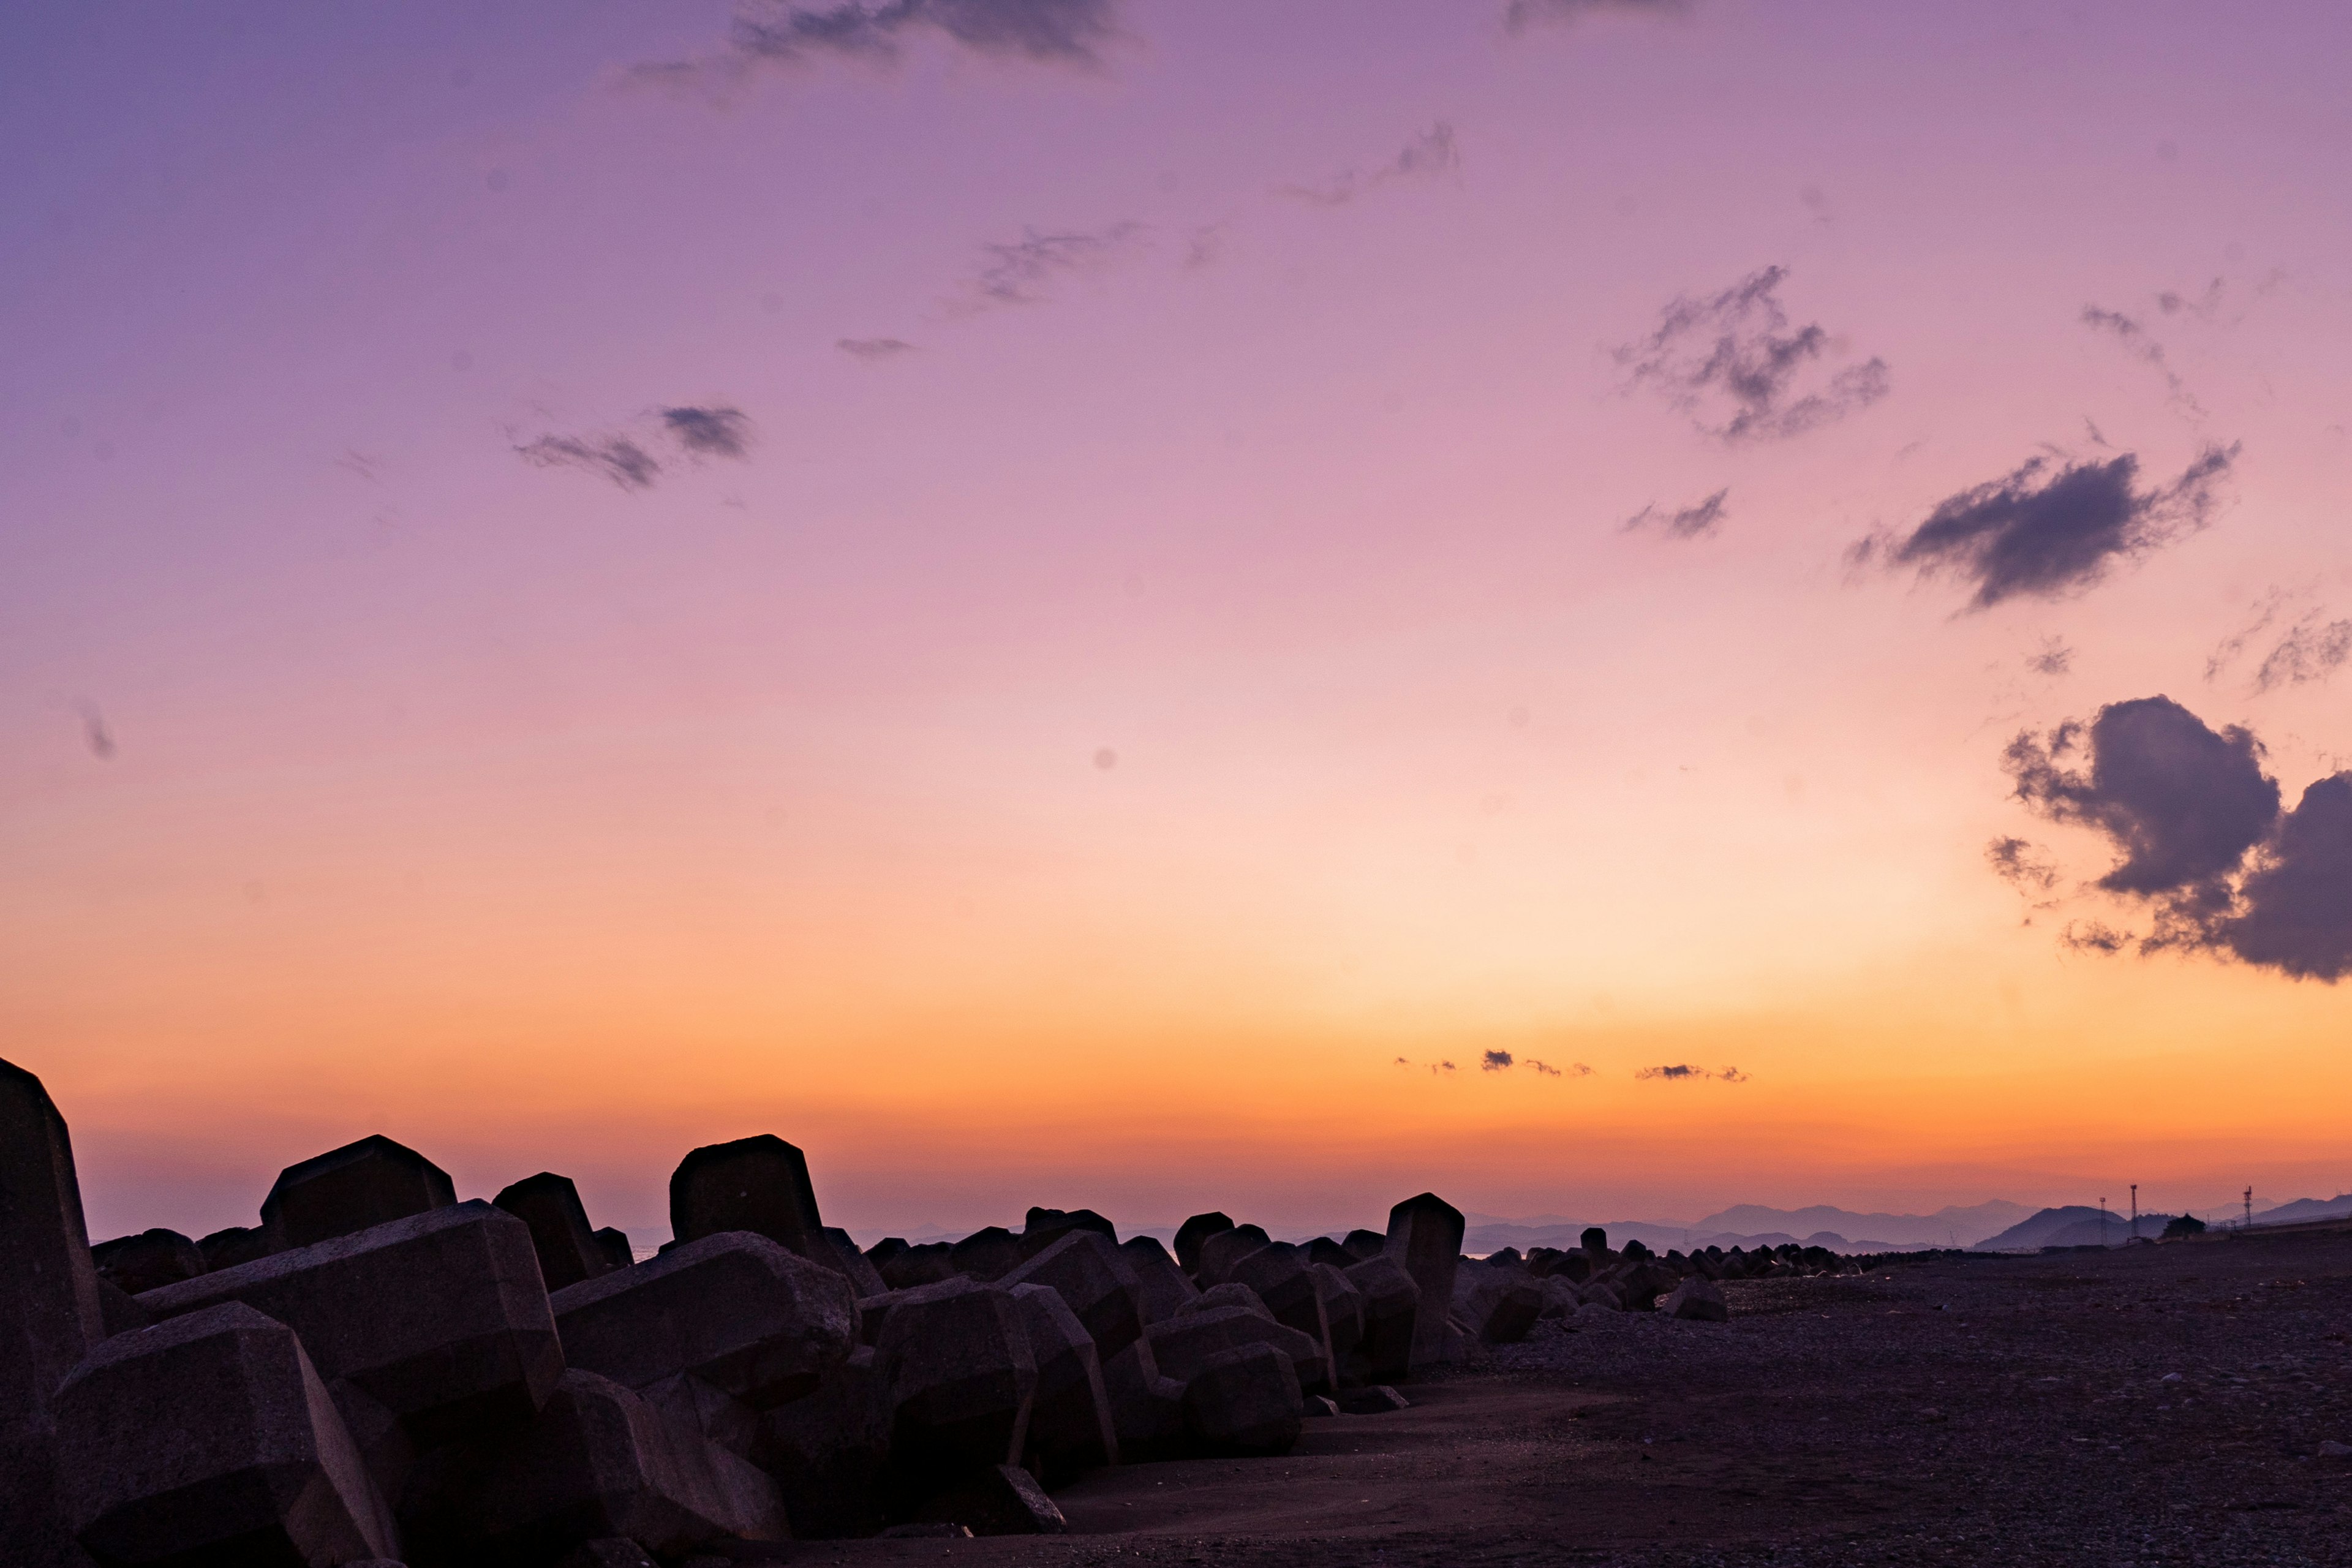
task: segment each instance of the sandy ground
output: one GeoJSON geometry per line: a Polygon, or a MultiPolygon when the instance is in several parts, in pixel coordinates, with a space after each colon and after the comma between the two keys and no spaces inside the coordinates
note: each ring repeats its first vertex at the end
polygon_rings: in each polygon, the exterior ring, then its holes
{"type": "Polygon", "coordinates": [[[1608,1563],[1640,1564],[2300,1564],[2352,1566],[2352,1459],[2316,1457],[2323,1440],[2352,1444],[2352,1234],[2155,1246],[2109,1253],[1942,1261],[1874,1275],[1727,1285],[1734,1321],[1711,1326],[1630,1318],[1612,1330],[1569,1334],[1554,1323],[1449,1380],[1409,1386],[1410,1412],[1317,1421],[1286,1459],[1147,1464],[1102,1471],[1057,1495],[1074,1533],[1065,1537],[803,1543],[803,1563],[940,1562],[1054,1565],[1608,1563]]]}

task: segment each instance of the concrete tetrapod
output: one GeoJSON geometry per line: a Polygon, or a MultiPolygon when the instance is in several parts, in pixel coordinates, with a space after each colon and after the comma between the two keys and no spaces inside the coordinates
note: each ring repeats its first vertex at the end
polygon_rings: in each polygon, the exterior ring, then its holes
{"type": "Polygon", "coordinates": [[[715,1234],[678,1246],[651,1260],[558,1290],[550,1301],[570,1363],[640,1391],[682,1373],[759,1410],[808,1394],[856,1345],[857,1311],[846,1279],[761,1236],[740,1231],[715,1234]]]}
{"type": "Polygon", "coordinates": [[[294,1331],[241,1303],[228,1302],[104,1342],[77,1368],[56,1395],[59,1470],[64,1508],[82,1544],[101,1565],[203,1568],[220,1563],[332,1565],[398,1554],[394,1518],[294,1331]]]}
{"type": "Polygon", "coordinates": [[[1200,1294],[1197,1287],[1154,1237],[1138,1236],[1120,1245],[1119,1251],[1137,1280],[1139,1304],[1145,1322],[1155,1322],[1171,1317],[1200,1294]]]}
{"type": "Polygon", "coordinates": [[[875,1351],[891,1414],[893,1470],[903,1503],[918,1502],[958,1480],[999,1464],[1017,1464],[1023,1453],[1038,1374],[1019,1306],[1007,1290],[961,1278],[900,1293],[879,1328],[875,1351]]]}
{"type": "Polygon", "coordinates": [[[130,1295],[205,1273],[209,1267],[198,1245],[183,1234],[157,1228],[91,1246],[92,1258],[100,1277],[130,1295]]]}
{"type": "Polygon", "coordinates": [[[1462,1213],[1432,1194],[1425,1193],[1399,1204],[1391,1210],[1384,1250],[1412,1276],[1419,1290],[1420,1310],[1416,1314],[1412,1356],[1413,1365],[1450,1363],[1463,1360],[1467,1349],[1457,1342],[1447,1321],[1465,1227],[1462,1213]]]}
{"type": "Polygon", "coordinates": [[[1119,1462],[1115,1424],[1094,1342],[1058,1292],[1044,1285],[1022,1284],[1007,1288],[1020,1306],[1038,1377],[1024,1450],[1047,1487],[1060,1487],[1095,1468],[1119,1462]]]}
{"type": "Polygon", "coordinates": [[[1361,1296],[1363,1326],[1360,1348],[1370,1378],[1388,1384],[1404,1380],[1410,1373],[1420,1292],[1415,1281],[1396,1258],[1381,1254],[1345,1270],[1346,1278],[1361,1296]]]}
{"type": "Polygon", "coordinates": [[[89,1244],[68,1129],[37,1076],[0,1060],[0,1520],[6,1522],[11,1560],[33,1568],[61,1568],[81,1559],[57,1506],[48,1400],[67,1374],[106,1333],[98,1279],[89,1244]]]}
{"type": "Polygon", "coordinates": [[[1183,1404],[1188,1432],[1202,1450],[1212,1455],[1275,1456],[1286,1453],[1296,1443],[1302,1430],[1302,1395],[1287,1358],[1271,1345],[1248,1343],[1206,1357],[1187,1383],[1183,1404]]]}
{"type": "Polygon", "coordinates": [[[551,1293],[608,1272],[614,1267],[604,1243],[599,1242],[571,1178],[543,1172],[507,1185],[492,1201],[496,1206],[519,1217],[529,1226],[546,1289],[551,1293]]]}
{"type": "Polygon", "coordinates": [[[673,1237],[682,1244],[723,1232],[749,1231],[803,1253],[823,1225],[803,1151],[770,1133],[694,1149],[682,1160],[671,1177],[669,1194],[673,1237]]]}
{"type": "Polygon", "coordinates": [[[1071,1229],[1001,1280],[1005,1287],[1031,1284],[1050,1287],[1060,1294],[1106,1360],[1120,1353],[1144,1332],[1140,1294],[1134,1272],[1118,1248],[1096,1231],[1071,1229]]]}
{"type": "Polygon", "coordinates": [[[383,1135],[373,1135],[290,1165],[281,1172],[260,1209],[263,1226],[278,1247],[301,1247],[401,1218],[454,1205],[457,1202],[449,1175],[420,1153],[383,1135]]]}
{"type": "Polygon", "coordinates": [[[861,1345],[845,1362],[829,1371],[815,1392],[761,1415],[749,1457],[776,1482],[796,1538],[828,1539],[870,1535],[887,1524],[891,1415],[874,1350],[861,1345]]]}

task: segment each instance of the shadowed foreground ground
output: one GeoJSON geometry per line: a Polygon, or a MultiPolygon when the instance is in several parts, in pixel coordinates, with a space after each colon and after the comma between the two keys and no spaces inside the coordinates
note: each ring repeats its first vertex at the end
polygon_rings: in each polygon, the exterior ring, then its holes
{"type": "Polygon", "coordinates": [[[2352,1564],[2352,1458],[2316,1457],[2322,1441],[2352,1444],[2352,1236],[2337,1233],[2037,1258],[1950,1260],[1872,1275],[1727,1284],[1735,1317],[1727,1326],[1631,1319],[1612,1331],[1568,1334],[1552,1323],[1451,1381],[1412,1386],[1413,1411],[1316,1422],[1287,1460],[1153,1464],[1102,1472],[1060,1495],[1071,1537],[804,1543],[803,1563],[961,1560],[995,1564],[1640,1563],[2352,1564]]]}

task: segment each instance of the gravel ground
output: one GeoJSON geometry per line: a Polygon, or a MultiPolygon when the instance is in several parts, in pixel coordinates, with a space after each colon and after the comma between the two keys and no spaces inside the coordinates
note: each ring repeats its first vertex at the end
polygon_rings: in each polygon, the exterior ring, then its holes
{"type": "Polygon", "coordinates": [[[1611,1329],[1570,1333],[1554,1322],[1444,1382],[1410,1386],[1417,1408],[1392,1415],[1319,1420],[1288,1459],[1121,1467],[1062,1493],[1071,1537],[804,1544],[803,1561],[952,1557],[1075,1564],[1576,1563],[1641,1565],[1969,1564],[2352,1566],[2352,1459],[2320,1456],[2324,1441],[2352,1445],[2352,1235],[2208,1241],[2032,1258],[1977,1258],[1899,1266],[1867,1276],[1729,1283],[1732,1321],[1713,1326],[1628,1317],[1611,1329]]]}

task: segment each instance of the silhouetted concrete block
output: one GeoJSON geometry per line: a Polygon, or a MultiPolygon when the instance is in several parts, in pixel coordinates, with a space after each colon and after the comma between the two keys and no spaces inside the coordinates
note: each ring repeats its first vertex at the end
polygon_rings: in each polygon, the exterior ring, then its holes
{"type": "Polygon", "coordinates": [[[1223,1308],[1190,1313],[1152,1327],[1148,1333],[1159,1371],[1188,1384],[1210,1357],[1248,1344],[1270,1344],[1292,1363],[1294,1384],[1303,1387],[1312,1379],[1319,1385],[1328,1373],[1323,1344],[1307,1335],[1244,1309],[1223,1308]]]}
{"type": "Polygon", "coordinates": [[[604,1247],[598,1241],[571,1178],[542,1172],[508,1185],[492,1200],[496,1206],[520,1218],[529,1226],[546,1289],[551,1293],[609,1272],[612,1266],[604,1247]]]}
{"type": "Polygon", "coordinates": [[[623,1538],[608,1537],[584,1542],[562,1558],[555,1568],[656,1568],[652,1560],[638,1542],[623,1538]]]}
{"type": "Polygon", "coordinates": [[[1446,1336],[1447,1308],[1451,1301],[1465,1227],[1462,1213],[1432,1194],[1424,1193],[1397,1205],[1391,1211],[1385,1248],[1414,1279],[1423,1310],[1417,1312],[1412,1350],[1413,1364],[1442,1363],[1457,1358],[1446,1336]]]}
{"type": "Polygon", "coordinates": [[[1660,1297],[1676,1288],[1682,1278],[1672,1270],[1656,1262],[1640,1262],[1624,1268],[1610,1282],[1619,1293],[1626,1310],[1645,1312],[1654,1309],[1660,1297]]]}
{"type": "Polygon", "coordinates": [[[723,1232],[750,1231],[799,1252],[824,1227],[803,1151],[771,1133],[695,1149],[677,1165],[670,1183],[670,1216],[674,1237],[682,1244],[723,1232]]]}
{"type": "Polygon", "coordinates": [[[1457,1270],[1453,1311],[1472,1335],[1488,1344],[1516,1343],[1524,1339],[1538,1319],[1542,1307],[1542,1293],[1535,1279],[1516,1263],[1469,1264],[1457,1270]]]}
{"type": "Polygon", "coordinates": [[[776,1482],[795,1537],[834,1539],[873,1534],[886,1524],[891,1422],[887,1390],[873,1350],[861,1346],[844,1363],[829,1371],[815,1392],[761,1415],[750,1458],[776,1482]]]}
{"type": "Polygon", "coordinates": [[[285,1168],[260,1207],[264,1227],[280,1248],[299,1248],[411,1215],[452,1206],[457,1201],[449,1176],[422,1154],[383,1135],[372,1135],[285,1168]]]}
{"type": "Polygon", "coordinates": [[[1034,1458],[1045,1485],[1057,1488],[1094,1468],[1119,1462],[1117,1435],[1095,1342],[1058,1291],[1042,1284],[1017,1284],[1007,1287],[1021,1309],[1038,1378],[1024,1455],[1034,1458]]]}
{"type": "Polygon", "coordinates": [[[80,1561],[55,1498],[48,1401],[59,1384],[106,1331],[97,1274],[89,1244],[68,1129],[37,1077],[0,1060],[0,1524],[5,1524],[12,1567],[57,1568],[80,1561]]]}
{"type": "Polygon", "coordinates": [[[1322,1300],[1332,1359],[1340,1374],[1340,1381],[1361,1381],[1349,1375],[1349,1370],[1360,1365],[1364,1318],[1363,1295],[1340,1268],[1328,1264],[1315,1264],[1309,1268],[1322,1300]]]}
{"type": "Polygon", "coordinates": [[[1024,1256],[1034,1256],[1066,1232],[1074,1229],[1091,1230],[1116,1246],[1119,1243],[1115,1227],[1106,1217],[1089,1209],[1066,1211],[1034,1206],[1026,1212],[1024,1230],[1019,1238],[1024,1256]]]}
{"type": "Polygon", "coordinates": [[[874,1348],[891,1411],[893,1467],[915,1500],[928,1496],[961,1477],[1021,1458],[1038,1375],[1019,1306],[1006,1290],[960,1278],[904,1292],[889,1310],[874,1348]]]}
{"type": "Polygon", "coordinates": [[[1145,1235],[1129,1238],[1118,1249],[1137,1280],[1139,1303],[1145,1323],[1169,1319],[1201,1294],[1196,1286],[1157,1239],[1145,1235]]]}
{"type": "Polygon", "coordinates": [[[1172,1250],[1180,1267],[1189,1275],[1198,1271],[1201,1246],[1208,1237],[1233,1228],[1234,1223],[1223,1213],[1213,1211],[1188,1217],[1177,1230],[1172,1250]]]}
{"type": "Polygon", "coordinates": [[[1003,1278],[1004,1286],[1032,1284],[1050,1287],[1060,1294],[1104,1357],[1116,1356],[1143,1333],[1143,1321],[1139,1289],[1131,1267],[1117,1247],[1093,1229],[1068,1230],[1038,1254],[1003,1278]]]}
{"type": "Polygon", "coordinates": [[[1272,1321],[1273,1315],[1253,1288],[1236,1281],[1227,1281],[1201,1291],[1179,1310],[1177,1316],[1227,1308],[1241,1308],[1272,1321]]]}
{"type": "Polygon", "coordinates": [[[656,1557],[679,1556],[719,1540],[778,1541],[788,1537],[789,1526],[774,1484],[754,1467],[665,1418],[648,1401],[608,1379],[576,1369],[565,1373],[538,1415],[523,1426],[448,1445],[422,1458],[403,1499],[403,1526],[420,1561],[473,1568],[552,1562],[593,1540],[632,1540],[656,1557]]]}
{"type": "Polygon", "coordinates": [[[610,1269],[625,1268],[633,1266],[635,1260],[634,1249],[626,1234],[618,1228],[607,1226],[595,1229],[593,1237],[610,1269]]]}
{"type": "Polygon", "coordinates": [[[1582,1302],[1580,1292],[1574,1283],[1560,1276],[1554,1275],[1544,1278],[1540,1282],[1540,1299],[1539,1318],[1549,1319],[1565,1317],[1574,1312],[1582,1302]]]}
{"type": "Polygon", "coordinates": [[[1275,1456],[1288,1452],[1300,1436],[1303,1397],[1288,1358],[1268,1344],[1248,1344],[1226,1350],[1206,1358],[1187,1381],[1183,1405],[1188,1432],[1201,1450],[1214,1455],[1275,1456]]]}
{"type": "Polygon", "coordinates": [[[202,1568],[217,1563],[341,1563],[396,1555],[400,1546],[392,1517],[324,1386],[291,1329],[232,1301],[106,1342],[76,1368],[55,1396],[58,1467],[64,1509],[82,1544],[100,1563],[202,1568]]]}
{"type": "Polygon", "coordinates": [[[209,1265],[195,1242],[175,1231],[160,1228],[92,1245],[92,1258],[100,1277],[130,1295],[206,1273],[209,1265]]]}
{"type": "Polygon", "coordinates": [[[1360,1262],[1382,1255],[1386,1249],[1384,1234],[1359,1228],[1349,1231],[1340,1244],[1355,1261],[1360,1262]]]}
{"type": "Polygon", "coordinates": [[[1100,1366],[1122,1463],[1135,1463],[1181,1457],[1186,1446],[1181,1405],[1184,1384],[1160,1373],[1148,1334],[1100,1366]]]}
{"type": "Polygon", "coordinates": [[[1064,1533],[1067,1527],[1060,1510],[1024,1469],[1003,1464],[977,1473],[929,1500],[921,1509],[922,1521],[966,1527],[973,1536],[1064,1533]]]}
{"type": "Polygon", "coordinates": [[[956,1275],[950,1245],[943,1242],[912,1245],[876,1263],[886,1286],[894,1290],[940,1282],[956,1275]]]}
{"type": "Polygon", "coordinates": [[[1220,1231],[1202,1240],[1198,1266],[1192,1271],[1196,1281],[1204,1289],[1225,1281],[1230,1276],[1231,1266],[1242,1258],[1269,1244],[1271,1239],[1264,1230],[1254,1225],[1241,1225],[1220,1231]]]}
{"type": "Polygon", "coordinates": [[[556,1292],[551,1303],[570,1363],[638,1390],[686,1373],[759,1410],[814,1391],[826,1372],[846,1359],[856,1342],[856,1310],[846,1279],[760,1235],[733,1231],[701,1237],[625,1270],[612,1272],[556,1292]]]}
{"type": "Polygon", "coordinates": [[[1409,1375],[1420,1298],[1420,1289],[1400,1261],[1383,1254],[1356,1265],[1344,1272],[1363,1300],[1363,1327],[1360,1349],[1371,1379],[1383,1383],[1401,1381],[1409,1375]]]}
{"type": "Polygon", "coordinates": [[[750,1405],[716,1388],[692,1374],[682,1373],[635,1390],[675,1426],[696,1432],[706,1440],[741,1458],[751,1458],[755,1446],[759,1415],[750,1405]]]}
{"type": "Polygon", "coordinates": [[[878,1295],[890,1289],[875,1266],[863,1254],[846,1231],[838,1227],[826,1226],[806,1246],[803,1256],[841,1274],[850,1283],[854,1297],[862,1298],[878,1295]]]}
{"type": "Polygon", "coordinates": [[[1255,1291],[1276,1321],[1311,1337],[1322,1349],[1322,1371],[1312,1379],[1301,1372],[1301,1382],[1311,1389],[1327,1389],[1337,1383],[1337,1366],[1330,1349],[1330,1332],[1317,1279],[1297,1247],[1274,1242],[1232,1263],[1228,1283],[1245,1285],[1255,1291]]]}
{"type": "Polygon", "coordinates": [[[1729,1314],[1726,1301],[1717,1287],[1703,1276],[1695,1275],[1682,1280],[1660,1305],[1659,1309],[1676,1320],[1716,1322],[1727,1321],[1729,1314]]]}
{"type": "MultiPolygon", "coordinates": [[[[241,1301],[294,1330],[321,1376],[356,1388],[383,1407],[418,1444],[530,1420],[563,1371],[563,1355],[526,1225],[487,1203],[478,1200],[429,1211],[148,1292],[136,1300],[160,1322],[227,1301],[241,1301]]],[[[345,1414],[364,1449],[371,1445],[360,1418],[345,1414]]],[[[380,1468],[379,1485],[392,1486],[380,1468]]]]}
{"type": "Polygon", "coordinates": [[[281,1248],[265,1227],[231,1226],[208,1234],[196,1242],[207,1272],[236,1267],[270,1255],[281,1248]]]}
{"type": "Polygon", "coordinates": [[[131,1297],[110,1281],[101,1277],[98,1282],[104,1337],[108,1338],[150,1326],[152,1318],[131,1297]]]}
{"type": "Polygon", "coordinates": [[[1016,1237],[1002,1226],[987,1226],[953,1244],[949,1256],[952,1273],[985,1282],[1000,1279],[1025,1261],[1016,1237]]]}
{"type": "Polygon", "coordinates": [[[1581,1232],[1580,1241],[1580,1249],[1589,1254],[1606,1253],[1608,1249],[1606,1230],[1602,1227],[1591,1226],[1581,1232]]]}
{"type": "Polygon", "coordinates": [[[1335,1416],[1341,1413],[1334,1399],[1325,1395],[1307,1395],[1303,1398],[1301,1414],[1304,1417],[1311,1419],[1335,1416]]]}
{"type": "Polygon", "coordinates": [[[1348,1268],[1359,1260],[1336,1240],[1328,1237],[1315,1237],[1300,1247],[1305,1261],[1310,1266],[1324,1265],[1338,1268],[1348,1268]]]}

